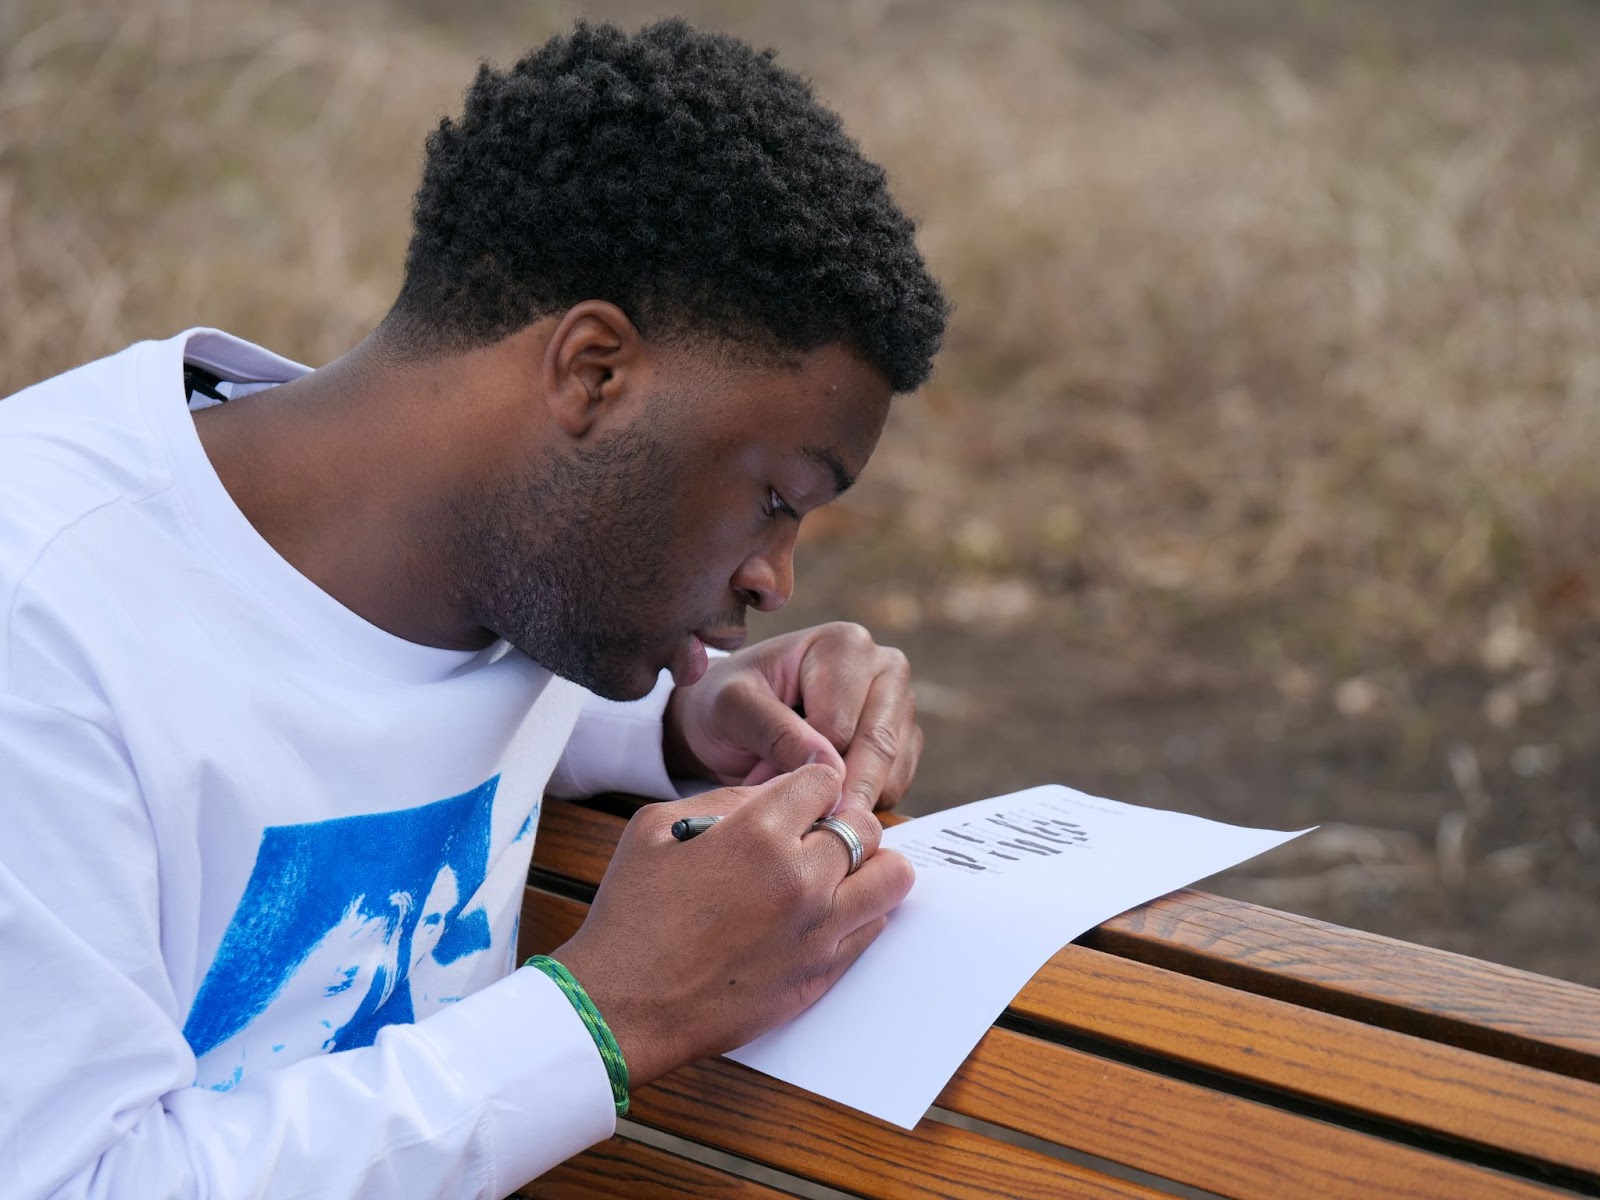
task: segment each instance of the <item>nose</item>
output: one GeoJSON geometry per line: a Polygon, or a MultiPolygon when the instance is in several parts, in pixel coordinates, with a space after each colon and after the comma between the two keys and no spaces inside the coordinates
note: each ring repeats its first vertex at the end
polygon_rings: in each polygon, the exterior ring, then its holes
{"type": "Polygon", "coordinates": [[[793,561],[794,537],[791,533],[776,544],[764,548],[742,562],[732,577],[732,585],[741,598],[751,607],[763,612],[777,611],[787,603],[793,593],[793,561]]]}

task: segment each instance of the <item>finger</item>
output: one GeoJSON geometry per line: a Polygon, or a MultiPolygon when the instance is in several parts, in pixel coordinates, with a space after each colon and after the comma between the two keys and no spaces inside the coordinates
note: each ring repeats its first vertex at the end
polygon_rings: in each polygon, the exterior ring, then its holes
{"type": "Polygon", "coordinates": [[[843,880],[835,890],[831,917],[840,931],[849,930],[877,918],[890,911],[902,902],[915,883],[915,869],[901,853],[883,846],[864,864],[859,871],[843,880]]]}
{"type": "MultiPolygon", "coordinates": [[[[629,824],[638,826],[651,842],[676,841],[671,836],[670,830],[674,822],[687,817],[706,816],[727,817],[750,803],[751,795],[740,788],[722,788],[705,792],[689,799],[643,805],[634,815],[629,824]]],[[[714,832],[714,828],[698,836],[705,837],[714,832]]]]}
{"type": "MultiPolygon", "coordinates": [[[[849,846],[841,833],[826,827],[812,827],[801,839],[802,849],[809,861],[820,872],[844,867],[840,877],[850,873],[851,856],[849,846]]],[[[832,814],[833,819],[840,821],[855,833],[862,846],[861,868],[873,857],[881,841],[882,827],[875,816],[854,806],[842,806],[832,814]]]]}
{"type": "Polygon", "coordinates": [[[758,683],[738,691],[738,704],[730,704],[721,716],[723,736],[742,749],[757,755],[759,760],[746,780],[752,784],[766,781],[759,772],[765,764],[771,778],[797,769],[812,759],[833,766],[843,775],[844,764],[839,752],[819,733],[765,685],[758,683]]]}
{"type": "Polygon", "coordinates": [[[915,775],[924,744],[924,735],[920,726],[913,723],[910,728],[910,734],[905,740],[906,747],[898,754],[891,774],[876,802],[876,811],[893,809],[908,792],[915,775]]]}
{"type": "Polygon", "coordinates": [[[756,764],[743,781],[743,786],[754,787],[768,782],[781,773],[768,761],[764,759],[756,764]]]}
{"type": "Polygon", "coordinates": [[[879,655],[869,633],[860,626],[840,623],[823,627],[808,646],[798,674],[800,704],[808,722],[843,754],[851,743],[879,667],[879,655]]]}
{"type": "Polygon", "coordinates": [[[793,846],[817,820],[833,811],[840,799],[841,775],[833,767],[820,763],[804,765],[746,793],[752,801],[732,816],[742,824],[758,822],[766,826],[785,854],[790,853],[793,846]]]}
{"type": "Polygon", "coordinates": [[[872,812],[890,776],[914,718],[909,683],[896,672],[884,671],[874,678],[845,756],[845,777],[844,792],[847,804],[854,803],[872,812]]]}
{"type": "Polygon", "coordinates": [[[839,941],[829,973],[829,988],[855,962],[869,945],[883,932],[888,920],[887,915],[880,915],[857,927],[839,941]]]}

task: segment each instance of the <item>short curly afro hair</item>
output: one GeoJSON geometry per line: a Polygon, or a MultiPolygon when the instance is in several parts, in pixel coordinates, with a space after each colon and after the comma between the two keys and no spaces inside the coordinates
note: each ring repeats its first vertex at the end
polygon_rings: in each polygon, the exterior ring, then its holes
{"type": "Polygon", "coordinates": [[[713,338],[781,356],[842,342],[882,373],[896,392],[911,391],[926,379],[950,308],[914,244],[914,224],[889,198],[884,170],[866,159],[833,113],[818,103],[808,82],[739,39],[668,19],[630,35],[612,25],[581,23],[527,54],[507,72],[481,65],[459,120],[444,119],[429,137],[401,290],[392,314],[413,349],[426,353],[483,346],[588,298],[615,302],[647,337],[713,338]]]}

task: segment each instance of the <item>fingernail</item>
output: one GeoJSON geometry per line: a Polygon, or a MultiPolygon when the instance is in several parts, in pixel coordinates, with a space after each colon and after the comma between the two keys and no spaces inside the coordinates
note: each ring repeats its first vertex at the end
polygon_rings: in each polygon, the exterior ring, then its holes
{"type": "Polygon", "coordinates": [[[815,764],[820,761],[823,753],[819,750],[815,750],[803,761],[802,766],[815,764]]]}

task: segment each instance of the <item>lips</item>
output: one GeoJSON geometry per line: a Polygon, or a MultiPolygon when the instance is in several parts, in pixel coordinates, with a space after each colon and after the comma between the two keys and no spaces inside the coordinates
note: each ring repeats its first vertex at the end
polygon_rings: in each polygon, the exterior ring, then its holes
{"type": "Polygon", "coordinates": [[[697,634],[689,634],[686,640],[686,648],[674,657],[671,669],[675,685],[680,688],[691,686],[704,676],[709,664],[705,645],[697,634]]]}
{"type": "Polygon", "coordinates": [[[707,646],[730,652],[738,649],[745,641],[746,635],[743,630],[715,634],[708,631],[696,631],[688,635],[675,655],[670,667],[676,687],[690,686],[704,676],[709,664],[707,646]]]}
{"type": "Polygon", "coordinates": [[[705,645],[729,652],[739,649],[746,642],[747,634],[743,629],[722,633],[712,631],[696,630],[692,636],[696,637],[705,645]]]}

